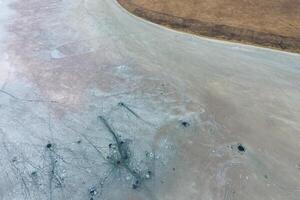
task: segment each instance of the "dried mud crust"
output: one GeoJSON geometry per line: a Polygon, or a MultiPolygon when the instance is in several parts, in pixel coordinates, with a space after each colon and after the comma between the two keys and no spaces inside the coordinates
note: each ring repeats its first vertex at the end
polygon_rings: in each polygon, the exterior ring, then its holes
{"type": "Polygon", "coordinates": [[[261,46],[274,48],[287,51],[300,53],[300,38],[284,36],[282,35],[264,32],[261,32],[249,29],[242,28],[220,24],[191,19],[184,18],[162,13],[148,9],[133,3],[129,0],[117,0],[125,9],[138,16],[146,19],[155,23],[169,27],[175,29],[199,35],[221,39],[240,42],[257,45],[261,46]]]}

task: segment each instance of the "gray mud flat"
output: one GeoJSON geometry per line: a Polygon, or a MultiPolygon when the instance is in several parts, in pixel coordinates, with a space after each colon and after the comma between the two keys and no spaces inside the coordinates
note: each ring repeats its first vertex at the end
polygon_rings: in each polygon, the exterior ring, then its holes
{"type": "Polygon", "coordinates": [[[68,199],[147,200],[201,199],[210,200],[300,200],[300,55],[230,43],[219,42],[176,32],[148,23],[129,14],[113,0],[2,0],[0,6],[0,194],[0,200],[63,200],[68,199]]]}

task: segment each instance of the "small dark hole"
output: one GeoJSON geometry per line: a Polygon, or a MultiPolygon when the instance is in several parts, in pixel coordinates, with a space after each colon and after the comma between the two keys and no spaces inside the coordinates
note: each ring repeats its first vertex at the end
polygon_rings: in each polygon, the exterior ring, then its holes
{"type": "Polygon", "coordinates": [[[112,146],[111,142],[109,145],[109,148],[113,147],[112,146]]]}
{"type": "Polygon", "coordinates": [[[121,162],[119,159],[117,162],[118,165],[122,163],[121,162]]]}
{"type": "Polygon", "coordinates": [[[123,106],[126,105],[122,102],[119,102],[118,104],[119,106],[123,106]]]}
{"type": "Polygon", "coordinates": [[[95,195],[97,192],[96,193],[96,189],[97,188],[93,187],[89,189],[91,190],[89,191],[91,195],[95,195]]]}
{"type": "Polygon", "coordinates": [[[137,189],[138,187],[138,185],[134,184],[132,186],[133,189],[137,189]]]}
{"type": "Polygon", "coordinates": [[[37,174],[37,172],[35,171],[31,173],[32,176],[36,176],[37,174]]]}
{"type": "Polygon", "coordinates": [[[81,144],[81,142],[83,141],[79,140],[78,139],[77,144],[81,144]]]}
{"type": "Polygon", "coordinates": [[[240,152],[245,152],[245,147],[243,145],[239,144],[238,147],[237,147],[240,152]]]}
{"type": "Polygon", "coordinates": [[[265,177],[263,178],[268,179],[268,176],[266,175],[263,176],[265,177]]]}
{"type": "Polygon", "coordinates": [[[133,189],[137,189],[139,186],[139,182],[140,184],[139,180],[136,180],[134,184],[132,186],[133,189]]]}
{"type": "Polygon", "coordinates": [[[50,144],[49,142],[46,146],[47,148],[51,148],[52,146],[51,142],[50,144]]]}
{"type": "Polygon", "coordinates": [[[181,123],[183,127],[189,127],[190,125],[190,123],[185,121],[182,121],[181,123]]]}
{"type": "Polygon", "coordinates": [[[173,168],[173,172],[174,171],[177,169],[173,168]]]}

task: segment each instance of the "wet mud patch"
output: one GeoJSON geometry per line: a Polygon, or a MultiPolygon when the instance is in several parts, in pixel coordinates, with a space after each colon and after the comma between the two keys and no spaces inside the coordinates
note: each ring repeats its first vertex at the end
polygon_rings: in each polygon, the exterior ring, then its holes
{"type": "MultiPolygon", "coordinates": [[[[112,191],[115,184],[119,188],[123,188],[122,192],[127,193],[131,190],[137,190],[137,195],[144,194],[143,198],[149,198],[149,191],[152,191],[151,197],[155,194],[155,190],[159,185],[166,184],[166,177],[165,172],[172,170],[171,164],[172,160],[176,159],[178,149],[176,143],[177,137],[186,137],[180,123],[179,116],[174,114],[166,113],[166,107],[162,107],[156,102],[138,98],[138,95],[133,99],[131,95],[122,95],[109,97],[105,96],[106,101],[104,105],[96,105],[90,106],[91,110],[78,116],[71,115],[66,117],[66,126],[73,130],[80,132],[80,136],[94,147],[96,147],[100,158],[107,164],[107,170],[112,170],[109,175],[103,174],[98,177],[103,177],[104,181],[94,183],[91,187],[97,189],[97,194],[93,194],[93,198],[109,195],[112,191]],[[177,127],[176,129],[165,129],[166,124],[177,127]],[[85,128],[80,124],[83,120],[86,125],[85,128]],[[93,131],[89,127],[99,127],[93,131]]],[[[99,97],[94,99],[92,102],[101,102],[99,97]]],[[[161,104],[166,106],[168,104],[161,104]]]]}
{"type": "Polygon", "coordinates": [[[64,108],[64,104],[49,101],[45,99],[41,101],[25,101],[24,95],[29,98],[33,91],[39,93],[33,84],[16,84],[12,81],[7,83],[7,89],[17,87],[17,90],[12,89],[8,91],[18,91],[13,95],[1,94],[1,103],[3,107],[0,111],[5,117],[0,119],[2,143],[0,148],[5,153],[0,157],[0,161],[5,169],[0,173],[3,178],[1,185],[9,181],[10,192],[2,192],[3,199],[9,199],[13,198],[26,199],[44,198],[51,199],[117,199],[121,196],[132,196],[133,198],[156,199],[157,192],[162,190],[165,185],[172,185],[168,178],[169,172],[176,173],[172,164],[175,160],[179,159],[177,142],[191,135],[198,135],[197,128],[201,122],[198,113],[187,110],[185,104],[173,85],[162,81],[159,77],[146,76],[128,65],[126,67],[118,65],[107,67],[105,72],[107,76],[98,83],[92,84],[83,94],[88,101],[81,107],[80,112],[64,108]],[[57,115],[56,108],[64,109],[64,115],[57,115]]]}

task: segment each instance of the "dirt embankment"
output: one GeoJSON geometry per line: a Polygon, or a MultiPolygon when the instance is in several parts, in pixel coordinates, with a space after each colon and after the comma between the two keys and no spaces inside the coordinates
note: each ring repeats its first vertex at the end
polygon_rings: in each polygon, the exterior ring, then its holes
{"type": "MultiPolygon", "coordinates": [[[[175,16],[177,11],[169,5],[165,5],[157,6],[158,3],[151,5],[151,1],[148,3],[140,3],[144,0],[117,0],[121,5],[134,14],[141,17],[158,24],[164,25],[178,30],[204,36],[252,44],[300,53],[300,22],[298,23],[296,19],[290,20],[288,18],[296,18],[293,16],[285,16],[282,18],[275,12],[270,11],[270,16],[260,18],[259,13],[255,13],[251,16],[243,17],[239,18],[237,17],[233,20],[227,17],[222,17],[222,14],[218,13],[219,17],[217,18],[213,16],[204,16],[202,21],[196,18],[203,18],[195,14],[196,17],[192,17],[190,12],[189,16],[181,11],[188,8],[183,8],[178,5],[176,7],[180,16],[175,16]],[[272,15],[277,16],[273,20],[271,15],[272,15]],[[290,21],[286,27],[285,22],[290,21]],[[270,22],[274,22],[274,24],[270,24],[270,22]],[[278,24],[275,20],[278,20],[278,24]]],[[[198,8],[195,12],[202,13],[201,8],[198,8]]],[[[161,4],[168,4],[168,1],[161,1],[161,4]]],[[[226,0],[230,2],[235,0],[226,0]]],[[[197,5],[191,5],[197,8],[197,5]]],[[[298,16],[300,20],[300,11],[298,16]]],[[[289,12],[288,8],[285,12],[289,12]]],[[[290,0],[282,0],[285,1],[292,1],[290,0]]],[[[235,16],[232,14],[231,18],[235,16]]],[[[241,7],[243,9],[242,4],[241,7]]]]}

